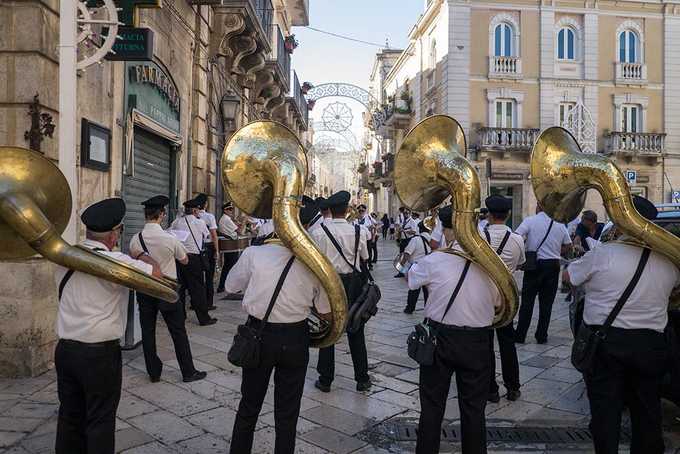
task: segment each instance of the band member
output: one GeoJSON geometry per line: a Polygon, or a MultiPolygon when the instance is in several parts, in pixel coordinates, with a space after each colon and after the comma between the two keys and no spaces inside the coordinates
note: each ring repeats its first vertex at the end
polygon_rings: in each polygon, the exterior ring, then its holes
{"type": "MultiPolygon", "coordinates": [[[[409,209],[403,209],[403,221],[400,226],[400,240],[399,247],[400,253],[403,253],[407,244],[409,243],[410,239],[416,235],[418,230],[417,222],[413,218],[409,209]]],[[[394,276],[395,278],[404,277],[403,273],[399,272],[394,276]]]]}
{"type": "Polygon", "coordinates": [[[535,301],[537,294],[539,301],[539,318],[535,336],[537,343],[545,344],[547,340],[552,307],[557,291],[559,281],[560,263],[561,254],[566,253],[571,245],[571,240],[565,225],[552,220],[543,211],[541,205],[537,204],[535,216],[526,217],[515,232],[525,238],[526,251],[536,252],[536,269],[524,271],[521,301],[515,339],[516,343],[524,343],[531,321],[535,301]]]}
{"type": "Polygon", "coordinates": [[[377,250],[375,246],[377,231],[376,224],[373,218],[368,214],[366,205],[360,204],[357,208],[358,216],[354,223],[355,225],[359,225],[367,230],[367,247],[369,255],[368,264],[369,269],[373,269],[372,263],[374,263],[374,258],[377,257],[377,250]]]}
{"type": "Polygon", "coordinates": [[[323,197],[319,197],[314,200],[314,204],[318,207],[319,213],[315,214],[315,215],[310,222],[310,227],[307,229],[310,235],[316,230],[321,228],[321,224],[328,220],[330,220],[332,217],[330,210],[327,204],[327,200],[323,197]]]}
{"type": "MultiPolygon", "coordinates": [[[[377,217],[377,213],[371,213],[370,217],[373,223],[373,231],[372,250],[369,250],[369,254],[371,257],[370,263],[375,264],[378,260],[378,254],[377,243],[379,239],[379,230],[380,222],[377,217]]],[[[372,269],[372,264],[369,268],[372,269]]]]}
{"type": "MultiPolygon", "coordinates": [[[[226,202],[223,206],[223,213],[219,221],[218,228],[219,233],[228,239],[234,240],[238,239],[238,225],[233,221],[234,209],[233,202],[226,202]]],[[[227,276],[229,272],[238,259],[239,256],[239,252],[226,252],[223,254],[222,267],[217,292],[220,293],[225,291],[224,284],[227,276]]]]}
{"type": "MultiPolygon", "coordinates": [[[[494,306],[501,305],[501,298],[496,286],[483,269],[461,257],[442,250],[437,250],[421,259],[411,267],[408,273],[408,289],[415,289],[425,286],[429,291],[428,303],[425,307],[425,315],[432,332],[437,336],[433,366],[420,366],[419,392],[421,407],[416,454],[435,454],[439,452],[441,428],[452,377],[455,372],[461,420],[462,452],[474,454],[486,453],[485,409],[492,372],[492,366],[489,354],[489,329],[494,317],[494,306]],[[447,312],[446,310],[457,286],[459,290],[447,312]]],[[[447,208],[440,211],[446,214],[447,208]]]]}
{"type": "MultiPolygon", "coordinates": [[[[355,271],[360,265],[360,261],[368,261],[367,238],[366,232],[359,227],[359,240],[357,244],[355,226],[348,223],[345,218],[350,198],[349,192],[341,191],[326,199],[332,214],[332,220],[324,222],[322,228],[315,231],[311,236],[321,251],[330,261],[340,276],[344,285],[349,306],[353,304],[357,293],[360,288],[361,282],[357,282],[355,271]],[[342,251],[336,248],[333,241],[337,242],[342,251]]],[[[363,326],[352,334],[348,334],[348,340],[353,363],[357,391],[366,391],[370,389],[371,383],[368,373],[368,362],[363,326]]],[[[319,349],[317,368],[319,378],[314,385],[323,392],[330,392],[331,384],[334,378],[335,365],[334,346],[319,349]]]]}
{"type": "Polygon", "coordinates": [[[207,194],[200,193],[195,199],[199,209],[197,217],[205,222],[209,231],[209,235],[204,239],[203,248],[208,259],[208,267],[205,272],[206,294],[207,303],[209,310],[215,309],[214,302],[214,278],[217,261],[220,259],[219,250],[219,245],[217,237],[217,225],[215,216],[211,213],[204,210],[208,200],[207,194]]]}
{"type": "MultiPolygon", "coordinates": [[[[624,406],[629,407],[632,430],[630,453],[660,454],[664,452],[661,405],[659,392],[661,380],[672,358],[663,332],[668,322],[667,309],[671,291],[680,284],[680,273],[670,260],[657,252],[651,252],[639,280],[595,353],[595,369],[584,377],[590,403],[591,417],[590,427],[596,454],[618,454],[621,419],[624,406]]],[[[588,252],[580,259],[570,264],[563,277],[573,285],[585,287],[583,323],[595,329],[602,325],[631,281],[640,263],[643,249],[637,246],[616,242],[605,242],[588,252]]],[[[638,212],[647,219],[655,219],[657,209],[645,198],[634,196],[634,202],[638,212]]]]}
{"type": "MultiPolygon", "coordinates": [[[[419,234],[411,239],[403,252],[408,255],[410,263],[417,263],[417,261],[429,254],[432,250],[429,244],[431,239],[430,238],[429,231],[421,221],[418,225],[419,230],[419,234]]],[[[411,314],[415,311],[416,304],[420,294],[421,288],[408,290],[407,299],[407,305],[403,312],[407,314],[411,314]]],[[[422,287],[424,299],[424,303],[427,304],[428,296],[428,291],[427,287],[422,287]]]]}
{"type": "MultiPolygon", "coordinates": [[[[143,350],[146,368],[152,382],[160,381],[163,364],[157,354],[155,334],[158,312],[160,312],[165,322],[173,342],[177,359],[184,382],[191,382],[205,378],[206,372],[195,370],[191,350],[186,330],[184,307],[180,304],[168,303],[148,295],[137,292],[137,299],[139,308],[143,350]]],[[[169,202],[169,197],[158,195],[143,202],[146,223],[142,231],[131,238],[129,250],[132,256],[137,258],[148,255],[158,262],[163,275],[173,279],[177,279],[176,262],[186,266],[188,262],[187,250],[176,237],[164,231],[161,225],[166,216],[166,207],[169,202]]]]}
{"type": "Polygon", "coordinates": [[[188,261],[186,265],[178,263],[178,270],[182,288],[180,292],[180,301],[184,306],[185,290],[188,290],[191,300],[191,306],[196,314],[199,325],[204,326],[215,324],[217,319],[210,317],[208,312],[207,295],[204,276],[207,266],[203,262],[201,254],[203,239],[210,235],[207,226],[203,220],[196,218],[199,210],[197,201],[193,200],[184,201],[185,215],[176,219],[171,225],[171,229],[185,231],[189,233],[184,241],[182,242],[188,253],[188,261]]]}
{"type": "MultiPolygon", "coordinates": [[[[58,341],[55,353],[58,393],[60,403],[55,448],[56,454],[114,453],[116,413],[121,396],[122,374],[122,361],[120,343],[126,327],[129,289],[80,272],[58,267],[55,276],[59,291],[59,302],[56,326],[58,341]]],[[[162,274],[159,266],[151,257],[143,256],[136,260],[125,254],[113,251],[121,238],[122,222],[125,212],[125,202],[118,197],[98,202],[85,209],[80,218],[86,227],[86,240],[82,242],[82,246],[132,266],[141,271],[159,278],[162,274]]]]}
{"type": "Polygon", "coordinates": [[[598,218],[596,212],[589,210],[582,212],[581,221],[576,227],[574,239],[574,247],[580,252],[586,252],[590,250],[592,245],[596,244],[599,239],[604,227],[604,223],[598,222],[598,218]]]}
{"type": "Polygon", "coordinates": [[[488,209],[483,207],[480,210],[478,218],[478,229],[483,230],[486,226],[488,223],[488,209]]]}
{"type": "MultiPolygon", "coordinates": [[[[483,236],[489,243],[492,249],[497,252],[510,271],[514,272],[518,266],[525,262],[524,241],[520,235],[513,233],[506,223],[507,219],[512,208],[512,200],[499,195],[487,197],[485,204],[488,210],[486,227],[482,229],[483,236]]],[[[509,324],[496,330],[501,358],[501,366],[504,385],[507,391],[506,398],[511,401],[517,400],[520,396],[519,364],[515,345],[513,323],[509,324]]],[[[489,330],[490,340],[489,344],[492,372],[488,400],[495,403],[500,401],[499,389],[495,376],[494,334],[494,330],[489,330]]]]}
{"type": "MultiPolygon", "coordinates": [[[[330,306],[324,289],[319,281],[302,262],[293,259],[292,252],[278,240],[267,240],[263,246],[246,248],[226,279],[226,290],[232,293],[244,292],[243,306],[249,315],[248,324],[257,329],[261,324],[279,279],[288,262],[292,260],[292,264],[275,301],[270,315],[264,326],[261,344],[261,364],[255,368],[244,368],[242,373],[241,398],[234,423],[230,450],[230,454],[247,454],[251,452],[256,424],[268,387],[271,375],[274,370],[274,413],[276,440],[273,452],[283,454],[293,454],[295,450],[296,429],[309,359],[309,333],[306,319],[314,306],[323,318],[330,320],[330,306]]],[[[301,223],[307,228],[318,209],[313,202],[303,207],[300,213],[301,223]]]]}

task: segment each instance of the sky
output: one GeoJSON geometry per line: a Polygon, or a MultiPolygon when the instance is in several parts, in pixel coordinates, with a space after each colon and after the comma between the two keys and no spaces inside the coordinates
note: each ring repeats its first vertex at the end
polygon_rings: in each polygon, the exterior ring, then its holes
{"type": "MultiPolygon", "coordinates": [[[[388,38],[391,48],[404,48],[408,42],[408,34],[423,10],[424,0],[310,0],[310,27],[383,45],[388,38]]],[[[292,60],[293,66],[301,82],[308,81],[315,85],[330,82],[346,82],[368,89],[368,80],[376,53],[380,51],[379,47],[354,42],[327,35],[302,27],[295,27],[293,31],[300,46],[294,51],[292,60]]],[[[325,107],[331,103],[339,102],[347,104],[353,111],[352,130],[357,136],[361,132],[363,105],[348,98],[328,98],[317,102],[310,116],[319,121],[325,107]]]]}

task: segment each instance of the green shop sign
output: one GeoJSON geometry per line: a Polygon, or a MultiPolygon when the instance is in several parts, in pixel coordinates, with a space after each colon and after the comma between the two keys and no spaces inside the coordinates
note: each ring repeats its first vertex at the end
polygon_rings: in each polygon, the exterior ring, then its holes
{"type": "Polygon", "coordinates": [[[180,134],[180,97],[178,89],[170,77],[156,63],[150,62],[126,62],[126,112],[135,109],[167,128],[176,133],[180,134]]]}
{"type": "Polygon", "coordinates": [[[154,35],[152,30],[148,28],[138,28],[122,26],[118,28],[118,36],[113,45],[111,52],[106,55],[106,59],[112,61],[151,61],[153,58],[153,41],[154,35]]]}

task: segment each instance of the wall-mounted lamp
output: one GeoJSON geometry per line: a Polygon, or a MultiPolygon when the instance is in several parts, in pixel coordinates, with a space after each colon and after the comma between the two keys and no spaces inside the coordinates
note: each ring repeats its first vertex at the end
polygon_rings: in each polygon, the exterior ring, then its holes
{"type": "Polygon", "coordinates": [[[220,101],[220,105],[223,124],[225,131],[231,131],[235,129],[236,118],[240,103],[240,98],[232,91],[227,91],[220,101]]]}

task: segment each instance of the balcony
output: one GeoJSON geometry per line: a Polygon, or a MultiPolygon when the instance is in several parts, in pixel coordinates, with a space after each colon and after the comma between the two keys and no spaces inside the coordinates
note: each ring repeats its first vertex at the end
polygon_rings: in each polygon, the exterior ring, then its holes
{"type": "Polygon", "coordinates": [[[514,56],[489,56],[489,78],[502,79],[518,79],[522,77],[522,61],[520,57],[514,56]]]}
{"type": "Polygon", "coordinates": [[[608,154],[615,154],[633,156],[661,157],[665,150],[665,133],[637,133],[617,132],[615,131],[605,135],[605,152],[608,154]]]}
{"type": "Polygon", "coordinates": [[[284,0],[284,3],[291,21],[291,26],[308,26],[310,22],[309,21],[309,0],[284,0]]]}
{"type": "Polygon", "coordinates": [[[530,152],[534,144],[540,133],[540,129],[530,128],[508,128],[486,127],[482,127],[478,129],[480,151],[509,152],[530,152]]]}
{"type": "Polygon", "coordinates": [[[619,84],[638,85],[647,83],[647,65],[640,63],[634,63],[616,62],[616,83],[619,84]]]}
{"type": "Polygon", "coordinates": [[[292,91],[287,99],[292,111],[293,117],[297,120],[297,124],[303,131],[307,130],[309,122],[309,115],[307,102],[302,92],[301,86],[296,72],[294,70],[293,75],[292,91]]]}
{"type": "Polygon", "coordinates": [[[289,91],[290,87],[291,55],[285,48],[285,40],[279,26],[275,24],[271,27],[273,37],[272,50],[268,58],[268,66],[271,65],[276,72],[276,75],[282,83],[286,93],[289,91]]]}

